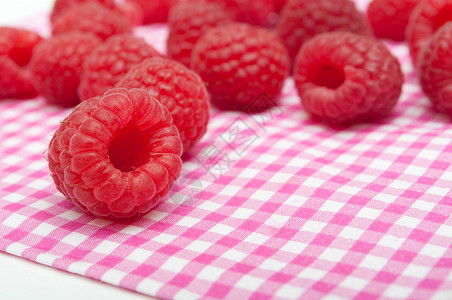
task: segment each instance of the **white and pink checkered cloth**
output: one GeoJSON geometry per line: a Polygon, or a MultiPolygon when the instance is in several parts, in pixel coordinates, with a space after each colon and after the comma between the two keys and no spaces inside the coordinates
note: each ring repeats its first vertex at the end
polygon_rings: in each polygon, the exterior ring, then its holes
{"type": "MultiPolygon", "coordinates": [[[[208,133],[185,162],[183,174],[170,195],[150,213],[133,223],[114,223],[83,214],[57,192],[48,173],[45,153],[50,137],[69,111],[46,105],[42,99],[25,101],[4,101],[0,103],[0,250],[57,268],[83,275],[159,298],[196,299],[317,299],[328,295],[332,299],[452,299],[452,126],[450,119],[433,111],[417,85],[405,44],[391,44],[391,49],[400,59],[406,74],[406,82],[400,103],[389,117],[377,123],[360,125],[342,130],[335,130],[311,120],[301,107],[291,79],[287,81],[279,108],[255,115],[214,112],[208,133]]],[[[163,48],[166,31],[162,26],[138,30],[159,48],[163,48]]]]}

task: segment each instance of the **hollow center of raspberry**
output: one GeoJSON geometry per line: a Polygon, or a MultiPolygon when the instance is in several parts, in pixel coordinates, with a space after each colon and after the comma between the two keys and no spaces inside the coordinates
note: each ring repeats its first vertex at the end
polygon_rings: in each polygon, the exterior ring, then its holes
{"type": "Polygon", "coordinates": [[[127,172],[132,171],[149,161],[150,155],[147,146],[150,140],[150,136],[144,132],[139,130],[136,126],[129,125],[122,129],[121,129],[116,137],[112,142],[109,148],[108,153],[110,160],[115,167],[123,172],[127,172]]]}
{"type": "Polygon", "coordinates": [[[335,89],[339,87],[344,83],[345,79],[345,75],[343,70],[331,64],[319,64],[312,67],[309,71],[309,81],[319,86],[325,87],[331,89],[335,89]]]}
{"type": "Polygon", "coordinates": [[[446,23],[449,21],[452,21],[452,5],[448,5],[441,9],[433,20],[433,27],[435,31],[441,27],[446,23]]]}

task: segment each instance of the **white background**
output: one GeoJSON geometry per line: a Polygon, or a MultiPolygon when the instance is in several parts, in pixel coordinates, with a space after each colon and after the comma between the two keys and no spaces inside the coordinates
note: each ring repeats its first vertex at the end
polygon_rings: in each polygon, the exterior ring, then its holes
{"type": "MultiPolygon", "coordinates": [[[[0,299],[10,299],[14,300],[31,299],[47,299],[45,300],[58,299],[72,300],[81,299],[100,299],[117,300],[121,299],[136,300],[149,299],[149,298],[129,291],[80,276],[48,267],[17,257],[0,252],[0,299]]],[[[0,26],[13,26],[25,18],[41,13],[50,11],[54,0],[0,0],[0,26]]]]}

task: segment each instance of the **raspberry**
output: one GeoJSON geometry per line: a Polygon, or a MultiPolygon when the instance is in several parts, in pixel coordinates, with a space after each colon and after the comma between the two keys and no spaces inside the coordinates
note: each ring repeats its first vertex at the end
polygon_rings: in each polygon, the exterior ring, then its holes
{"type": "Polygon", "coordinates": [[[369,5],[367,11],[367,15],[376,37],[380,38],[391,39],[397,41],[405,41],[405,30],[412,12],[420,0],[373,0],[369,5]]]}
{"type": "Polygon", "coordinates": [[[424,0],[417,6],[413,12],[406,30],[408,44],[410,48],[410,52],[414,65],[417,66],[418,61],[421,51],[428,43],[432,35],[444,24],[448,21],[452,21],[452,0],[424,0]]]}
{"type": "Polygon", "coordinates": [[[143,61],[144,59],[160,55],[154,48],[146,43],[143,39],[136,37],[131,34],[124,34],[111,37],[105,41],[102,45],[98,47],[89,55],[84,63],[79,90],[79,95],[82,101],[102,94],[115,86],[130,69],[135,65],[143,61]]]}
{"type": "Polygon", "coordinates": [[[35,47],[42,39],[39,35],[33,32],[26,30],[8,27],[0,27],[0,72],[3,76],[0,76],[0,99],[11,98],[23,98],[23,99],[36,97],[38,94],[32,83],[31,75],[27,67],[32,55],[32,52],[35,47]]]}
{"type": "Polygon", "coordinates": [[[27,30],[9,27],[0,27],[0,55],[7,55],[19,66],[26,66],[29,62],[31,58],[33,50],[38,43],[42,41],[42,39],[37,33],[27,30]]]}
{"type": "Polygon", "coordinates": [[[197,1],[193,2],[182,2],[171,9],[169,17],[169,34],[167,42],[167,56],[189,67],[192,49],[201,35],[210,29],[227,23],[232,21],[232,16],[225,12],[223,8],[217,4],[213,3],[203,3],[203,1],[197,1]]]}
{"type": "Polygon", "coordinates": [[[80,81],[80,75],[82,71],[82,65],[86,58],[95,48],[101,44],[101,40],[96,36],[90,33],[74,32],[59,35],[41,43],[35,49],[30,65],[37,88],[49,103],[69,107],[77,105],[80,101],[77,91],[80,81]]]}
{"type": "Polygon", "coordinates": [[[431,39],[422,54],[419,61],[419,68],[420,82],[424,92],[429,98],[436,108],[452,116],[452,22],[448,22],[439,29],[437,31],[431,39]]]}
{"type": "Polygon", "coordinates": [[[347,32],[335,32],[322,34],[308,41],[301,49],[297,59],[294,74],[295,84],[305,109],[315,116],[331,123],[350,123],[379,117],[390,112],[400,96],[403,82],[403,77],[399,62],[388,50],[383,43],[375,39],[347,32]]]}
{"type": "Polygon", "coordinates": [[[52,23],[58,15],[66,9],[78,4],[82,3],[93,2],[98,3],[107,7],[111,9],[115,9],[117,8],[115,2],[115,0],[56,0],[53,7],[50,18],[51,18],[52,23]]]}
{"type": "Polygon", "coordinates": [[[126,0],[126,1],[134,3],[141,7],[143,14],[143,24],[156,23],[163,23],[167,21],[168,15],[171,8],[173,4],[177,2],[177,0],[126,0]]]}
{"type": "Polygon", "coordinates": [[[231,12],[237,22],[243,22],[258,26],[262,26],[267,27],[271,25],[271,14],[274,13],[274,7],[273,0],[207,0],[210,2],[214,2],[218,4],[222,5],[231,12]]]}
{"type": "Polygon", "coordinates": [[[83,210],[91,213],[98,217],[111,218],[132,218],[148,212],[163,197],[167,194],[180,174],[182,166],[181,158],[182,146],[177,130],[167,109],[145,91],[136,89],[128,91],[124,89],[113,89],[103,95],[86,101],[77,106],[62,123],[51,139],[48,155],[50,173],[58,190],[70,201],[83,210]]]}
{"type": "Polygon", "coordinates": [[[308,40],[318,34],[333,31],[347,31],[369,36],[372,35],[372,30],[366,19],[356,8],[355,4],[349,0],[288,0],[288,1],[281,13],[277,28],[277,32],[279,36],[288,49],[290,57],[293,63],[301,46],[308,40]]]}
{"type": "Polygon", "coordinates": [[[197,74],[177,62],[162,58],[155,57],[146,60],[132,68],[126,76],[118,83],[117,87],[130,88],[141,88],[146,90],[161,103],[169,109],[174,121],[174,125],[178,128],[185,152],[187,152],[196,142],[202,138],[206,131],[209,118],[209,97],[205,88],[204,84],[197,74]]]}
{"type": "Polygon", "coordinates": [[[191,68],[197,72],[204,80],[212,98],[212,102],[222,109],[243,110],[260,96],[264,91],[271,99],[279,96],[289,69],[289,59],[285,48],[276,35],[266,29],[245,24],[236,23],[212,29],[201,37],[193,50],[191,60],[191,68]]]}
{"type": "Polygon", "coordinates": [[[56,17],[52,27],[52,33],[55,35],[75,31],[89,32],[95,34],[104,40],[107,38],[116,34],[128,33],[132,31],[133,27],[130,20],[119,12],[114,10],[109,9],[97,3],[88,2],[72,6],[64,11],[56,17]]]}
{"type": "Polygon", "coordinates": [[[19,99],[35,98],[38,94],[32,83],[31,74],[26,70],[21,68],[12,60],[6,56],[0,56],[0,72],[3,76],[0,76],[0,99],[12,98],[19,99]]]}

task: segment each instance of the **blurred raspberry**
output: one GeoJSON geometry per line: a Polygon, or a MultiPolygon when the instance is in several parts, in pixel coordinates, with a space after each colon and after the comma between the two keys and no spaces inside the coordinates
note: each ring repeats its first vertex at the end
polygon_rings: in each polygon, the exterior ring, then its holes
{"type": "Polygon", "coordinates": [[[181,172],[182,164],[181,158],[182,146],[177,130],[167,109],[143,90],[112,89],[101,97],[90,99],[78,105],[62,123],[53,136],[49,146],[48,157],[50,173],[58,190],[70,201],[83,210],[99,217],[116,219],[138,217],[152,209],[162,197],[166,195],[181,172]]]}
{"type": "Polygon", "coordinates": [[[372,29],[366,19],[356,8],[354,3],[349,0],[288,0],[281,13],[277,28],[277,32],[279,36],[288,49],[290,57],[293,63],[300,48],[305,42],[318,34],[334,31],[345,31],[352,32],[368,36],[372,35],[372,29]]]}
{"type": "Polygon", "coordinates": [[[75,31],[87,32],[95,34],[104,40],[113,35],[132,32],[133,27],[130,20],[124,15],[117,11],[109,9],[97,3],[93,3],[92,2],[75,5],[65,10],[56,18],[52,25],[52,33],[55,35],[75,31]]]}
{"type": "Polygon", "coordinates": [[[376,37],[380,38],[391,39],[397,41],[405,41],[405,31],[411,14],[414,9],[421,0],[373,0],[370,4],[367,11],[367,15],[371,25],[372,25],[376,37]]]}
{"type": "Polygon", "coordinates": [[[334,32],[319,35],[304,44],[297,58],[294,74],[295,84],[304,108],[312,114],[330,123],[351,123],[378,118],[390,112],[396,104],[401,93],[403,78],[399,62],[389,51],[383,43],[375,39],[347,32],[334,32]]]}
{"type": "Polygon", "coordinates": [[[3,76],[0,76],[0,99],[11,98],[24,99],[36,97],[38,94],[32,83],[31,75],[27,67],[32,55],[33,50],[42,39],[38,34],[27,30],[9,27],[0,27],[0,72],[3,76]]]}
{"type": "Polygon", "coordinates": [[[198,0],[193,2],[182,2],[171,9],[169,19],[169,34],[167,42],[167,53],[168,57],[177,61],[189,67],[192,49],[202,34],[212,28],[232,22],[232,17],[220,6],[216,4],[198,0]]]}
{"type": "Polygon", "coordinates": [[[289,70],[289,59],[285,48],[276,35],[266,29],[245,24],[235,23],[212,29],[201,37],[193,50],[191,60],[191,68],[197,72],[204,80],[215,105],[222,109],[243,110],[254,101],[263,93],[274,99],[278,98],[289,70]]]}
{"type": "Polygon", "coordinates": [[[76,106],[80,101],[77,91],[80,81],[80,77],[84,61],[93,50],[101,44],[101,40],[96,36],[89,33],[75,32],[71,32],[66,34],[58,35],[40,43],[35,49],[30,65],[37,88],[49,103],[67,107],[76,106]]]}
{"type": "Polygon", "coordinates": [[[143,39],[136,37],[131,34],[115,35],[108,39],[100,46],[95,49],[87,58],[84,64],[79,91],[80,100],[84,100],[101,95],[116,85],[133,66],[141,62],[145,59],[160,55],[154,48],[146,43],[143,39]]]}
{"type": "Polygon", "coordinates": [[[420,58],[419,63],[419,67],[420,83],[424,92],[429,98],[436,108],[452,116],[452,22],[448,22],[439,29],[436,32],[427,45],[420,58]]]}
{"type": "Polygon", "coordinates": [[[168,108],[173,118],[175,126],[178,128],[185,152],[186,152],[203,137],[207,129],[209,118],[209,97],[204,84],[198,75],[181,64],[171,60],[162,58],[155,57],[144,61],[132,68],[126,76],[118,83],[117,87],[130,88],[141,88],[146,90],[161,103],[168,108]]]}
{"type": "Polygon", "coordinates": [[[442,25],[449,21],[452,21],[452,0],[423,0],[414,10],[411,17],[406,31],[407,39],[410,48],[410,52],[414,65],[417,66],[419,57],[423,48],[428,44],[431,37],[442,25]]]}
{"type": "Polygon", "coordinates": [[[53,7],[51,14],[51,21],[53,22],[55,19],[61,12],[70,7],[81,3],[93,2],[98,3],[107,7],[108,8],[112,9],[116,9],[117,8],[115,2],[115,0],[56,0],[53,7]]]}

